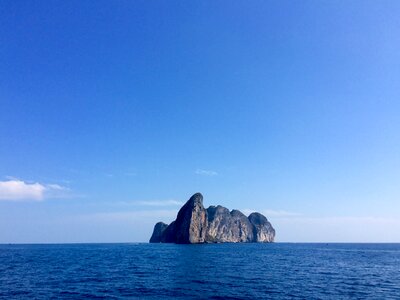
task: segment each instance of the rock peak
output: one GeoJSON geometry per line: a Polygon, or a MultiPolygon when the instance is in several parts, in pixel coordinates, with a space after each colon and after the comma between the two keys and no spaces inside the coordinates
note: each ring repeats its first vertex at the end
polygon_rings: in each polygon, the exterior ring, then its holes
{"type": "Polygon", "coordinates": [[[193,202],[197,204],[201,204],[202,206],[203,202],[203,196],[202,194],[198,192],[198,193],[193,194],[188,201],[189,202],[193,202]]]}
{"type": "Polygon", "coordinates": [[[203,205],[203,197],[201,193],[195,193],[182,207],[178,212],[176,220],[168,225],[164,223],[160,222],[156,224],[151,238],[149,243],[175,243],[182,244],[205,243],[240,242],[274,242],[275,230],[269,222],[266,217],[259,213],[253,213],[246,217],[243,213],[238,210],[232,210],[231,212],[226,208],[219,205],[210,207],[205,209],[203,205]]]}

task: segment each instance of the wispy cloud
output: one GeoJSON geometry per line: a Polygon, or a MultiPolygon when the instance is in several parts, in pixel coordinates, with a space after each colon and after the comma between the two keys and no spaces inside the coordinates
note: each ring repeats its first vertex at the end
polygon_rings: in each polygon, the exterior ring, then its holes
{"type": "Polygon", "coordinates": [[[104,177],[113,178],[119,178],[123,176],[131,177],[136,176],[137,176],[137,173],[133,172],[114,173],[108,172],[104,172],[103,175],[104,177]]]}
{"type": "Polygon", "coordinates": [[[327,216],[323,217],[303,216],[293,217],[272,218],[271,222],[278,233],[276,239],[280,241],[301,242],[400,242],[400,219],[393,217],[367,216],[327,216]]]}
{"type": "Polygon", "coordinates": [[[79,216],[79,218],[88,220],[105,221],[123,221],[125,220],[130,221],[134,221],[140,219],[145,219],[143,220],[149,219],[152,223],[156,220],[165,218],[170,219],[175,218],[177,213],[176,210],[143,210],[141,211],[134,211],[112,212],[102,212],[84,215],[79,216]]]}
{"type": "Polygon", "coordinates": [[[134,204],[146,206],[180,206],[184,204],[183,202],[175,200],[156,200],[154,201],[137,201],[133,202],[134,204]]]}
{"type": "Polygon", "coordinates": [[[67,188],[59,185],[57,184],[48,184],[46,186],[48,189],[59,190],[57,191],[64,190],[62,191],[67,190],[67,188]]]}
{"type": "Polygon", "coordinates": [[[257,210],[247,209],[243,209],[242,211],[243,213],[248,215],[252,213],[253,212],[259,212],[266,216],[268,218],[270,217],[279,218],[294,217],[301,216],[301,214],[296,212],[292,212],[283,210],[273,210],[269,209],[257,210]]]}
{"type": "Polygon", "coordinates": [[[114,201],[97,202],[89,204],[87,205],[98,205],[101,203],[102,205],[114,207],[136,207],[134,208],[142,207],[153,208],[151,209],[158,207],[168,207],[181,206],[185,203],[184,202],[176,200],[132,200],[128,201],[122,200],[112,200],[114,201]]]}
{"type": "Polygon", "coordinates": [[[9,201],[21,201],[25,200],[36,201],[41,201],[47,198],[51,197],[58,198],[70,190],[65,187],[61,186],[57,184],[42,184],[37,182],[33,183],[23,181],[15,178],[7,177],[9,179],[5,181],[0,181],[0,200],[9,201]]]}
{"type": "Polygon", "coordinates": [[[211,170],[197,169],[195,172],[195,174],[199,175],[208,176],[215,176],[219,174],[215,171],[211,170]]]}
{"type": "Polygon", "coordinates": [[[292,217],[301,216],[301,214],[296,212],[292,212],[283,210],[275,210],[265,209],[267,210],[262,210],[262,213],[267,216],[274,217],[292,217]]]}

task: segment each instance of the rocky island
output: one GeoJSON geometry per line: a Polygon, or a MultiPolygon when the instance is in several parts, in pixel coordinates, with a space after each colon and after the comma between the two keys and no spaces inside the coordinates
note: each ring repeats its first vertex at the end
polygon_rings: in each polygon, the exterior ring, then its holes
{"type": "Polygon", "coordinates": [[[226,208],[219,205],[210,207],[205,209],[203,205],[203,197],[201,193],[196,193],[189,199],[179,211],[176,220],[168,225],[162,222],[158,222],[155,226],[152,235],[150,239],[150,243],[166,243],[189,244],[202,243],[249,242],[274,242],[275,230],[265,216],[257,212],[251,213],[248,217],[238,210],[234,210],[230,211],[226,208]]]}

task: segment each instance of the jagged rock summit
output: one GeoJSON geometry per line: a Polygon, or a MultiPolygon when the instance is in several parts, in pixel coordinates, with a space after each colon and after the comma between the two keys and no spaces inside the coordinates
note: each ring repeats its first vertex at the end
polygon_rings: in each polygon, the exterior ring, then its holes
{"type": "Polygon", "coordinates": [[[248,218],[241,212],[237,210],[230,211],[226,208],[219,205],[210,207],[205,209],[203,205],[203,197],[201,193],[196,193],[189,199],[179,211],[176,220],[168,225],[162,222],[157,223],[154,228],[153,233],[150,239],[150,243],[174,243],[183,244],[206,243],[243,242],[274,242],[275,230],[265,216],[257,212],[250,214],[248,218]]]}

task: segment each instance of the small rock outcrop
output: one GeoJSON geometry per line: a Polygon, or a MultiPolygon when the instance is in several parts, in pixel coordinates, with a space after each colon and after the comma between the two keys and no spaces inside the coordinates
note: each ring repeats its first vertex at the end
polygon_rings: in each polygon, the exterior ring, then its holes
{"type": "Polygon", "coordinates": [[[255,212],[251,214],[250,214],[248,218],[252,225],[253,225],[254,231],[254,242],[272,242],[274,241],[275,231],[271,224],[264,215],[263,215],[259,213],[255,212]]]}
{"type": "Polygon", "coordinates": [[[158,222],[155,226],[153,232],[153,233],[150,239],[150,243],[154,243],[161,242],[163,239],[164,234],[166,229],[168,226],[168,225],[162,222],[158,222]]]}
{"type": "Polygon", "coordinates": [[[257,212],[250,214],[248,218],[241,212],[237,210],[230,211],[226,208],[219,205],[210,207],[205,209],[203,205],[203,197],[200,193],[196,193],[191,197],[179,211],[176,220],[168,225],[162,222],[157,223],[154,228],[153,233],[150,239],[150,243],[170,243],[187,244],[204,243],[245,242],[274,242],[275,230],[265,216],[257,212]]]}

